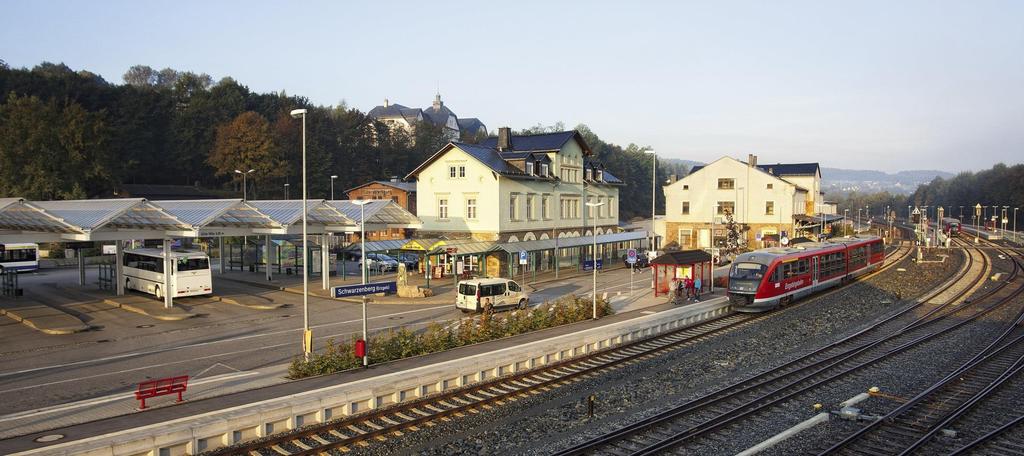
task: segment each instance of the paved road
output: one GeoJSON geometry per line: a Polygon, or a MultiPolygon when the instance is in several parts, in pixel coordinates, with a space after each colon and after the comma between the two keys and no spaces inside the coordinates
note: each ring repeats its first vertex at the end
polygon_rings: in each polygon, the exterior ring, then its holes
{"type": "MultiPolygon", "coordinates": [[[[0,416],[76,401],[124,393],[141,380],[184,374],[205,377],[257,370],[275,372],[279,379],[280,367],[301,352],[302,309],[300,294],[255,289],[233,282],[215,280],[215,290],[259,293],[278,302],[292,304],[287,308],[260,311],[217,302],[195,305],[192,310],[202,315],[197,318],[174,322],[162,321],[103,304],[90,303],[64,304],[98,330],[65,336],[46,336],[8,319],[0,320],[0,416]]],[[[361,313],[359,304],[310,297],[310,319],[317,347],[323,347],[329,338],[349,338],[361,328],[361,313]]],[[[422,327],[432,322],[462,316],[452,305],[370,305],[370,331],[402,326],[422,327]]],[[[60,270],[23,275],[21,283],[28,293],[66,303],[90,300],[88,294],[77,290],[77,270],[60,270]]],[[[591,277],[587,275],[538,285],[531,298],[534,304],[572,293],[585,294],[591,291],[591,277]]],[[[613,294],[629,291],[629,270],[620,269],[599,274],[599,292],[613,294]]],[[[636,292],[649,292],[650,275],[648,270],[635,275],[636,292]]]]}

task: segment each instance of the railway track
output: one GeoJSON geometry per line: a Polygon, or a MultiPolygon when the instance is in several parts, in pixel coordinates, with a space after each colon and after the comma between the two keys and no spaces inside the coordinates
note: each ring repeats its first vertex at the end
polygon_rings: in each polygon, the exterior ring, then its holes
{"type": "MultiPolygon", "coordinates": [[[[959,306],[959,299],[975,288],[968,286],[929,310],[921,309],[928,300],[906,309],[868,328],[776,368],[749,378],[558,453],[564,455],[595,454],[657,454],[706,436],[794,397],[970,323],[1005,303],[1007,299],[1000,299],[994,304],[985,307],[977,305],[1003,288],[999,286],[974,299],[971,306],[959,306]],[[900,316],[911,316],[924,311],[924,315],[894,331],[880,331],[897,323],[900,316]]],[[[972,279],[975,284],[987,278],[983,272],[972,279]]],[[[984,258],[988,257],[979,249],[975,251],[984,258]]],[[[932,296],[940,294],[945,290],[939,289],[932,296]]],[[[1018,270],[1014,262],[1014,278],[1018,270]]],[[[950,282],[945,288],[951,287],[955,282],[950,282]]]]}
{"type": "MultiPolygon", "coordinates": [[[[935,454],[948,452],[947,445],[935,438],[943,431],[971,426],[992,426],[987,420],[970,420],[970,412],[979,406],[999,407],[1001,395],[1003,400],[1011,399],[1008,395],[1019,394],[1022,382],[1020,373],[1024,372],[1024,310],[1005,329],[1000,335],[974,357],[933,385],[891,412],[829,448],[823,454],[861,455],[869,454],[935,454]]],[[[1013,258],[1014,263],[1024,266],[1018,259],[1013,258]]],[[[1022,291],[1017,291],[1012,297],[1018,296],[1022,291]]],[[[1018,450],[1024,450],[1024,446],[1018,446],[1018,450]]]]}
{"type": "MultiPolygon", "coordinates": [[[[410,431],[415,431],[422,427],[434,425],[436,421],[478,413],[480,409],[484,409],[544,392],[586,378],[599,372],[618,368],[658,356],[666,352],[699,343],[721,334],[743,328],[780,313],[771,312],[760,314],[732,314],[673,332],[502,378],[492,381],[438,394],[326,423],[204,453],[208,455],[246,454],[253,455],[279,454],[286,455],[309,455],[337,451],[343,452],[410,431]]],[[[861,281],[891,268],[908,258],[913,250],[905,240],[886,256],[886,260],[878,270],[861,278],[861,281]]],[[[787,312],[800,308],[812,298],[807,298],[780,311],[787,312]]],[[[837,291],[834,289],[821,293],[825,295],[837,291]]]]}

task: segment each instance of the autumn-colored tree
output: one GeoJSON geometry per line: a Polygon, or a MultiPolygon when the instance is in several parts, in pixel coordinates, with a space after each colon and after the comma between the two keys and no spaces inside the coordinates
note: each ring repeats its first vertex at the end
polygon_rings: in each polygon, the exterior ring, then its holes
{"type": "Polygon", "coordinates": [[[241,114],[231,121],[217,128],[214,147],[206,162],[215,169],[216,176],[226,176],[240,184],[244,180],[234,170],[246,171],[255,168],[255,172],[246,178],[254,187],[250,197],[258,196],[255,189],[268,180],[284,176],[287,172],[287,164],[271,133],[269,122],[257,112],[248,111],[241,114]]]}

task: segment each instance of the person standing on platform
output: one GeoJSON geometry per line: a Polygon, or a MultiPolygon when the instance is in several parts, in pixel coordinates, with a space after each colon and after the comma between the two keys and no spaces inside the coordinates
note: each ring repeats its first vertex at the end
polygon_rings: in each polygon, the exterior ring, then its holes
{"type": "Polygon", "coordinates": [[[699,277],[694,280],[694,283],[695,301],[699,302],[700,301],[700,297],[702,290],[702,281],[699,277]]]}

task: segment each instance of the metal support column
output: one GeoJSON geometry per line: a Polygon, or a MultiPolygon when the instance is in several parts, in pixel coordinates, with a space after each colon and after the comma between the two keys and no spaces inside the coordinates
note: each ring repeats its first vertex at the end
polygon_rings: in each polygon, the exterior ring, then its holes
{"type": "Polygon", "coordinates": [[[220,272],[221,274],[225,273],[225,267],[224,244],[224,237],[219,235],[218,240],[218,250],[220,266],[220,272]]]}
{"type": "Polygon", "coordinates": [[[265,260],[266,277],[267,281],[271,281],[272,279],[271,263],[272,253],[272,248],[271,235],[265,235],[264,262],[265,260]]]}
{"type": "Polygon", "coordinates": [[[172,261],[171,244],[171,239],[162,239],[163,255],[163,268],[164,272],[162,289],[165,308],[171,308],[173,305],[173,291],[171,288],[171,277],[173,273],[172,269],[174,265],[172,261]]]}
{"type": "Polygon", "coordinates": [[[322,286],[323,290],[328,290],[330,287],[330,273],[329,269],[330,261],[329,236],[325,234],[321,236],[322,242],[321,247],[322,269],[321,268],[322,282],[322,286]]]}
{"type": "Polygon", "coordinates": [[[86,280],[85,261],[82,249],[77,249],[75,250],[78,262],[79,280],[79,285],[84,287],[86,280]]]}
{"type": "Polygon", "coordinates": [[[124,242],[119,240],[115,242],[115,265],[114,269],[115,273],[115,278],[114,276],[116,295],[121,296],[125,294],[125,282],[123,274],[124,242]]]}

